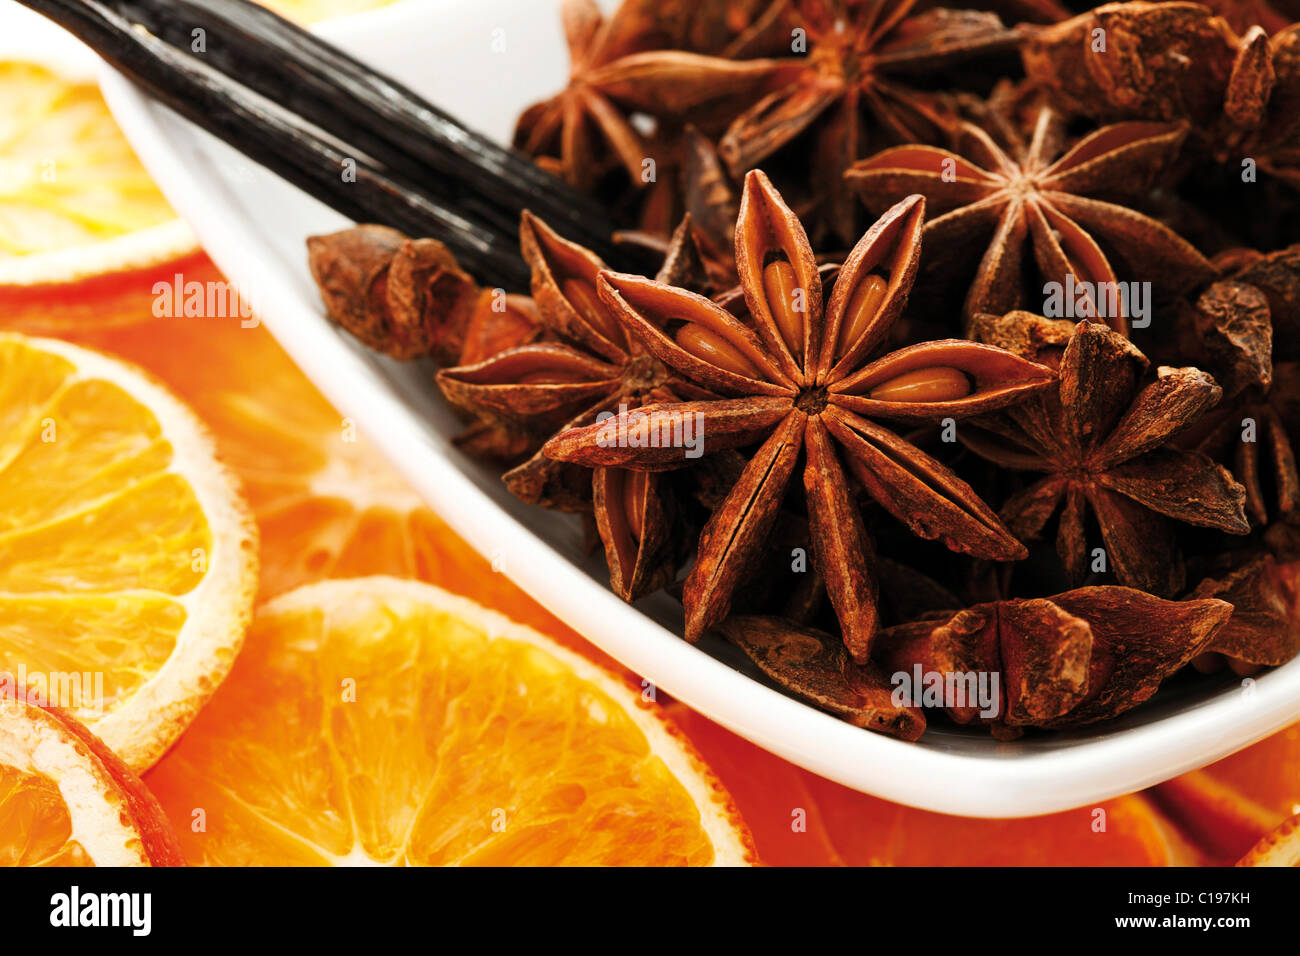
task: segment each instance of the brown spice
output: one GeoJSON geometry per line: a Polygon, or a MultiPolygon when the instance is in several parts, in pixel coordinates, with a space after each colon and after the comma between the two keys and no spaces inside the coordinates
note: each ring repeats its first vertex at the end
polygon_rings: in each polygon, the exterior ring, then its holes
{"type": "Polygon", "coordinates": [[[1182,589],[1184,573],[1167,519],[1239,535],[1250,531],[1244,512],[1245,489],[1205,454],[1170,447],[1169,441],[1219,401],[1221,391],[1210,376],[1194,368],[1160,368],[1154,381],[1142,382],[1147,360],[1130,342],[1100,324],[1080,322],[1060,360],[1058,387],[961,431],[958,438],[975,453],[1007,469],[1046,474],[1005,503],[1000,514],[1014,534],[1027,539],[1037,538],[1050,518],[1060,510],[1056,550],[1074,581],[1081,582],[1090,567],[1085,516],[1094,514],[1105,543],[1107,563],[1121,582],[1158,594],[1173,595],[1182,589]]]}
{"type": "Polygon", "coordinates": [[[1151,697],[1163,681],[1208,647],[1230,618],[1233,605],[1211,598],[1173,602],[1125,587],[1088,587],[1041,599],[1001,601],[978,605],[951,615],[891,628],[881,633],[875,660],[886,674],[924,672],[946,675],[998,674],[1001,693],[997,716],[981,717],[977,706],[949,706],[944,709],[958,724],[981,722],[1000,738],[1016,737],[1025,727],[1054,728],[1075,727],[1115,717],[1151,697]]]}
{"type": "Polygon", "coordinates": [[[1070,20],[1030,33],[1022,50],[1026,72],[1066,113],[1101,118],[1188,120],[1201,148],[1220,162],[1236,167],[1245,157],[1255,160],[1260,168],[1294,185],[1300,185],[1300,109],[1300,28],[1260,3],[1252,13],[1244,4],[1234,4],[1228,21],[1206,6],[1181,2],[1159,3],[1110,3],[1070,20]],[[1099,50],[1096,37],[1105,37],[1105,48],[1099,50]]]}
{"type": "Polygon", "coordinates": [[[870,141],[934,142],[944,134],[951,113],[942,98],[906,85],[907,77],[952,67],[972,57],[1009,50],[1016,35],[991,13],[933,8],[916,0],[795,0],[798,22],[807,35],[807,57],[789,61],[798,67],[789,81],[734,120],[719,144],[720,153],[737,181],[750,169],[764,167],[782,150],[800,148],[807,155],[812,187],[811,222],[825,224],[831,236],[847,244],[859,234],[858,215],[841,177],[850,164],[865,154],[870,141]]]}
{"type": "Polygon", "coordinates": [[[1092,315],[1127,335],[1129,315],[1097,297],[1096,290],[1116,288],[1120,278],[1099,240],[1121,255],[1133,274],[1154,279],[1169,294],[1176,294],[1213,275],[1212,265],[1189,244],[1161,223],[1129,208],[1093,198],[1097,192],[1137,194],[1150,187],[1154,177],[1176,154],[1187,132],[1175,124],[1125,123],[1099,129],[1066,151],[1062,117],[1047,109],[1040,111],[1030,144],[1007,151],[982,129],[966,122],[958,128],[962,154],[939,148],[914,145],[891,149],[854,164],[846,178],[870,209],[879,210],[914,192],[925,195],[932,210],[943,213],[927,224],[926,247],[937,252],[926,260],[930,274],[963,274],[962,261],[974,236],[991,237],[965,299],[967,319],[981,312],[998,314],[1026,306],[1030,288],[1044,301],[1043,282],[1066,283],[1071,276],[1087,301],[1078,316],[1092,315]],[[1025,246],[1030,247],[1042,282],[1031,283],[1025,270],[1025,246]]]}
{"type": "Polygon", "coordinates": [[[1181,343],[1183,354],[1193,355],[1224,384],[1226,399],[1192,432],[1197,449],[1232,466],[1233,474],[1246,488],[1246,512],[1257,529],[1274,522],[1300,526],[1300,475],[1288,425],[1300,404],[1300,365],[1289,361],[1273,366],[1272,329],[1268,299],[1261,290],[1247,283],[1227,280],[1212,284],[1182,316],[1182,331],[1188,341],[1181,343]]]}
{"type": "MultiPolygon", "coordinates": [[[[878,623],[871,551],[841,460],[872,496],[923,538],[941,537],[950,548],[1002,561],[1023,556],[1023,549],[968,486],[947,468],[866,416],[926,421],[985,413],[1017,402],[1051,383],[1049,370],[992,347],[959,340],[925,343],[869,361],[901,310],[916,273],[924,206],[918,196],[891,209],[861,239],[841,268],[829,304],[824,307],[822,280],[802,226],[762,172],[748,174],[737,227],[737,267],[749,312],[747,323],[701,296],[662,283],[626,275],[601,273],[600,296],[651,354],[698,387],[729,397],[701,401],[658,403],[642,408],[645,438],[686,417],[699,422],[710,451],[763,443],[702,533],[698,556],[683,590],[689,640],[726,618],[734,590],[755,560],[780,507],[801,456],[815,555],[853,658],[865,662],[878,623]],[[936,367],[958,369],[970,382],[965,394],[922,391],[902,400],[888,392],[901,376],[936,367]],[[856,294],[879,276],[889,276],[885,294],[862,299],[856,294]],[[773,261],[782,262],[780,281],[763,282],[773,261]],[[858,321],[853,304],[876,311],[858,321]],[[871,397],[882,387],[889,397],[871,397]]],[[[585,465],[661,469],[687,465],[682,448],[644,440],[610,443],[606,429],[593,425],[567,431],[546,443],[545,455],[585,465]]]]}
{"type": "Polygon", "coordinates": [[[378,225],[360,225],[332,234],[308,237],[309,265],[330,319],[371,347],[401,361],[430,356],[440,364],[477,361],[479,356],[534,340],[542,331],[535,311],[527,298],[479,287],[442,243],[429,239],[410,239],[395,229],[378,225]]]}
{"type": "Polygon", "coordinates": [[[919,706],[897,706],[892,699],[892,689],[884,674],[872,663],[856,664],[846,652],[843,642],[824,632],[772,618],[733,616],[724,621],[719,628],[725,637],[740,648],[772,680],[800,699],[840,717],[853,725],[909,740],[917,740],[925,730],[925,719],[919,706]]]}
{"type": "Polygon", "coordinates": [[[520,230],[535,300],[479,286],[439,243],[368,225],[310,241],[311,265],[332,320],[387,356],[456,365],[439,378],[446,395],[473,418],[457,444],[509,467],[505,483],[522,500],[583,514],[593,547],[599,536],[615,591],[628,600],[673,583],[708,509],[695,566],[680,587],[689,639],[716,627],[787,692],[859,725],[914,740],[926,716],[889,695],[892,670],[996,671],[1003,682],[997,718],[949,707],[958,723],[985,723],[999,737],[1108,719],[1145,699],[1184,664],[1248,675],[1291,659],[1300,647],[1300,471],[1300,251],[1288,186],[1300,186],[1300,28],[1289,0],[1111,3],[1077,16],[1056,0],[931,3],[919,0],[627,0],[607,19],[590,0],[562,0],[573,70],[567,88],[520,117],[516,142],[547,168],[605,200],[625,242],[667,256],[656,280],[610,273],[599,259],[527,215],[520,230]],[[1158,369],[1127,341],[1130,314],[1099,314],[1109,326],[1047,318],[1016,307],[1044,308],[1044,282],[1075,280],[1077,295],[1128,278],[1157,286],[1153,332],[1138,335],[1158,369]],[[639,440],[701,415],[704,459],[685,458],[682,447],[608,445],[595,418],[620,406],[645,415],[627,436],[639,440]],[[1025,78],[970,67],[1016,46],[1025,78]],[[882,218],[849,254],[841,251],[860,231],[850,189],[882,218]],[[1082,588],[1043,599],[1091,573],[1139,587],[1082,588]],[[1023,545],[1055,531],[1057,553],[1023,561],[1023,545]],[[941,341],[960,311],[970,342],[941,341]],[[1248,159],[1274,180],[1237,182],[1248,159]],[[808,56],[789,57],[796,28],[807,32],[808,56]],[[981,499],[1002,502],[1001,519],[981,499]]]}
{"type": "Polygon", "coordinates": [[[675,50],[653,49],[662,36],[657,0],[626,3],[607,21],[592,0],[563,0],[561,9],[571,62],[571,80],[564,91],[523,111],[514,135],[515,145],[575,187],[593,190],[611,169],[621,168],[630,184],[641,186],[643,162],[652,153],[628,116],[635,110],[659,117],[690,117],[699,124],[708,111],[733,113],[763,94],[791,68],[775,59],[738,61],[675,50]]]}
{"type": "Polygon", "coordinates": [[[1204,654],[1228,661],[1238,674],[1252,673],[1262,666],[1276,666],[1293,658],[1300,649],[1300,581],[1295,564],[1283,564],[1266,554],[1247,554],[1244,559],[1220,561],[1228,566],[1213,577],[1207,577],[1189,596],[1193,599],[1214,598],[1229,602],[1234,607],[1231,618],[1206,647],[1202,656],[1194,661],[1202,671],[1211,669],[1213,662],[1204,660],[1204,654]]]}
{"type": "MultiPolygon", "coordinates": [[[[493,421],[508,433],[523,433],[541,439],[556,432],[593,423],[600,413],[639,408],[645,402],[671,400],[679,394],[704,395],[653,357],[628,334],[596,292],[596,280],[605,264],[590,251],[562,238],[537,218],[526,213],[521,224],[521,247],[532,272],[532,290],[543,324],[556,341],[532,343],[500,352],[476,364],[444,369],[437,382],[449,401],[481,420],[493,421]]],[[[668,584],[680,559],[688,529],[664,477],[639,477],[609,466],[589,469],[536,454],[504,475],[506,486],[521,500],[564,511],[594,511],[596,527],[604,546],[613,590],[628,601],[668,584]]],[[[684,281],[699,277],[699,258],[691,250],[688,222],[677,233],[665,262],[663,277],[684,281]]]]}

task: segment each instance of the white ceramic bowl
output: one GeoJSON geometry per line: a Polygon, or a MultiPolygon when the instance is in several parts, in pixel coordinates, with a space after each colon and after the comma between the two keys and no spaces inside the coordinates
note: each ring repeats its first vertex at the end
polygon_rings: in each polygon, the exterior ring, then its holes
{"type": "MultiPolygon", "coordinates": [[[[304,239],[345,225],[344,219],[149,100],[107,67],[100,78],[111,107],[150,171],[224,272],[252,293],[270,330],[324,393],[372,439],[447,522],[540,602],[637,673],[687,704],[774,753],[838,782],[898,802],[947,813],[995,817],[1024,816],[1083,806],[1151,785],[1237,750],[1300,717],[1300,660],[1262,676],[1245,688],[1230,679],[1191,681],[1106,726],[1003,743],[979,733],[934,726],[918,744],[902,742],[851,727],[761,684],[733,651],[719,642],[690,646],[678,636],[679,608],[664,597],[626,606],[605,587],[603,567],[584,554],[574,520],[522,505],[505,493],[496,474],[465,458],[448,443],[458,426],[435,393],[429,366],[396,364],[367,352],[327,323],[307,268],[304,239]]],[[[396,6],[327,24],[320,32],[494,138],[507,140],[519,109],[562,85],[568,70],[556,3],[548,0],[409,0],[396,6]]]]}

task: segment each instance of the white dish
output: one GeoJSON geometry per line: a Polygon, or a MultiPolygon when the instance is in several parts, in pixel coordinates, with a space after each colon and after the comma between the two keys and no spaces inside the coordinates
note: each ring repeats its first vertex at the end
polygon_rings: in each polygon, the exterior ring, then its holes
{"type": "MultiPolygon", "coordinates": [[[[1300,716],[1300,660],[1262,676],[1245,689],[1231,680],[1191,682],[1103,727],[1006,743],[935,724],[919,744],[905,743],[851,727],[763,685],[721,642],[690,646],[675,633],[681,610],[666,598],[626,606],[606,588],[603,568],[583,554],[573,520],[519,504],[504,491],[496,474],[465,458],[448,443],[459,426],[434,393],[429,367],[402,365],[371,355],[326,321],[306,265],[305,237],[343,227],[345,220],[143,96],[130,83],[105,66],[100,78],[110,105],[147,167],[224,272],[252,293],[269,328],[320,389],[373,440],[455,530],[548,608],[648,681],[755,743],[825,777],[897,802],[946,813],[995,817],[1025,816],[1084,806],[1163,781],[1256,741],[1300,716]]],[[[503,0],[409,0],[396,6],[324,25],[320,32],[491,136],[505,141],[521,107],[563,84],[568,71],[556,3],[503,0]]]]}

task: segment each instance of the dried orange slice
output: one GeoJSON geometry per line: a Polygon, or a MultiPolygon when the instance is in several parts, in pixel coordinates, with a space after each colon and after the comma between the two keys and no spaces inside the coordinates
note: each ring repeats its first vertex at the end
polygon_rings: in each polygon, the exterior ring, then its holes
{"type": "Polygon", "coordinates": [[[180,831],[190,861],[224,865],[637,864],[743,864],[754,859],[749,837],[726,792],[656,708],[620,680],[541,634],[431,585],[385,577],[324,581],[278,597],[261,609],[233,672],[176,746],[146,778],[180,831]]]}
{"type": "Polygon", "coordinates": [[[60,710],[35,706],[11,686],[0,692],[0,866],[123,866],[176,865],[184,862],[174,834],[159,804],[125,765],[86,729],[60,710]]]}
{"type": "Polygon", "coordinates": [[[11,675],[88,726],[131,766],[139,771],[151,765],[180,733],[231,666],[248,623],[256,588],[256,530],[234,479],[215,458],[210,438],[190,410],[144,374],[104,355],[58,341],[0,333],[0,672],[11,675]]]}
{"type": "Polygon", "coordinates": [[[1292,817],[1271,833],[1262,838],[1236,865],[1242,866],[1273,867],[1300,867],[1300,814],[1292,817]]]}
{"type": "Polygon", "coordinates": [[[1162,784],[1154,791],[1162,806],[1183,828],[1208,849],[1217,862],[1231,862],[1294,814],[1300,813],[1300,724],[1296,724],[1226,758],[1162,784]]]}
{"type": "Polygon", "coordinates": [[[43,66],[27,62],[0,61],[0,287],[60,284],[165,262],[196,247],[191,229],[178,219],[144,169],[113,120],[96,84],[65,79],[43,66]]]}
{"type": "Polygon", "coordinates": [[[752,832],[762,860],[772,866],[1190,866],[1205,862],[1199,848],[1188,841],[1145,794],[1134,794],[1064,812],[1030,818],[984,819],[945,815],[891,803],[827,780],[764,751],[676,701],[665,708],[731,792],[752,832]]]}
{"type": "MultiPolygon", "coordinates": [[[[221,458],[237,473],[261,531],[261,597],[265,599],[319,579],[382,575],[418,578],[464,595],[603,661],[611,662],[516,587],[507,574],[478,554],[417,497],[366,439],[366,431],[334,409],[296,367],[263,326],[246,327],[238,317],[120,322],[111,312],[71,333],[79,342],[132,360],[167,382],[193,408],[216,437],[221,458]]],[[[186,282],[218,282],[223,278],[205,259],[183,273],[186,282]]]]}

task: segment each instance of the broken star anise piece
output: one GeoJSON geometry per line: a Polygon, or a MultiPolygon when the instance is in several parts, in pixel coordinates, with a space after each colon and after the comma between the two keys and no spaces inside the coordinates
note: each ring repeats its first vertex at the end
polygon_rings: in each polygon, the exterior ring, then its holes
{"type": "MultiPolygon", "coordinates": [[[[596,277],[606,266],[594,253],[558,235],[535,216],[525,212],[520,227],[522,252],[531,269],[533,295],[545,327],[557,341],[538,342],[506,350],[477,363],[442,370],[436,380],[449,401],[482,420],[541,439],[558,431],[594,422],[601,413],[613,415],[649,401],[672,401],[681,393],[697,397],[706,394],[685,382],[628,335],[596,291],[596,277]]],[[[505,474],[504,483],[520,500],[564,511],[592,511],[605,551],[612,588],[626,600],[633,600],[671,581],[679,555],[682,527],[675,502],[662,476],[599,466],[593,470],[553,460],[538,453],[505,474]]],[[[667,278],[692,274],[695,258],[686,247],[690,241],[689,223],[683,223],[669,249],[663,275],[667,278]]]]}
{"type": "Polygon", "coordinates": [[[733,615],[718,625],[721,633],[744,652],[765,675],[791,694],[856,726],[908,740],[917,740],[927,727],[920,707],[894,704],[890,683],[872,662],[858,664],[851,660],[841,641],[822,631],[796,625],[778,618],[733,615]]]}
{"type": "Polygon", "coordinates": [[[1016,37],[994,14],[967,10],[936,9],[917,0],[793,0],[799,24],[807,34],[807,57],[791,61],[799,67],[790,80],[735,120],[719,143],[719,150],[737,180],[798,140],[809,157],[819,220],[825,222],[834,237],[847,244],[857,235],[857,215],[841,177],[849,165],[866,153],[867,135],[888,137],[885,142],[935,141],[944,134],[949,116],[935,95],[915,89],[900,80],[920,77],[978,55],[1010,50],[1016,37]]]}
{"type": "Polygon", "coordinates": [[[1263,291],[1247,283],[1226,279],[1213,284],[1183,310],[1181,351],[1211,372],[1224,389],[1225,400],[1189,433],[1183,444],[1203,452],[1218,461],[1231,462],[1233,473],[1246,489],[1246,512],[1257,529],[1275,522],[1300,526],[1300,477],[1288,422],[1294,421],[1300,398],[1300,366],[1293,362],[1272,362],[1273,331],[1268,300],[1263,291]]]}
{"type": "Polygon", "coordinates": [[[1226,470],[1202,453],[1171,448],[1168,442],[1218,402],[1221,390],[1210,376],[1195,368],[1160,367],[1155,380],[1143,385],[1146,358],[1126,339],[1098,323],[1080,322],[1060,358],[1058,386],[959,432],[959,440],[980,456],[1011,470],[1043,472],[1045,476],[1008,500],[999,513],[1013,533],[1025,539],[1036,539],[1051,517],[1060,511],[1056,550],[1073,580],[1081,582],[1089,565],[1085,519],[1090,510],[1099,523],[1109,563],[1120,582],[1158,594],[1173,595],[1181,591],[1185,573],[1166,519],[1235,534],[1249,533],[1243,506],[1246,492],[1226,470]]]}
{"type": "Polygon", "coordinates": [[[1031,361],[1057,369],[1074,332],[1076,323],[1065,319],[1051,319],[1021,310],[1014,310],[1001,316],[978,312],[971,321],[970,339],[1003,348],[1031,361]]]}
{"type": "Polygon", "coordinates": [[[1233,610],[1232,617],[1203,651],[1213,659],[1199,658],[1193,662],[1201,670],[1208,670],[1215,661],[1227,660],[1240,675],[1263,666],[1276,666],[1291,660],[1300,649],[1300,580],[1296,580],[1300,567],[1294,562],[1279,562],[1267,554],[1253,554],[1234,564],[1231,558],[1219,561],[1228,567],[1207,578],[1189,595],[1192,599],[1215,598],[1231,603],[1233,610]]]}
{"type": "Polygon", "coordinates": [[[684,133],[685,150],[681,170],[682,202],[694,225],[696,240],[710,275],[716,282],[727,287],[734,286],[736,279],[734,268],[734,226],[738,209],[738,193],[724,168],[713,143],[691,126],[684,133]]]}
{"type": "Polygon", "coordinates": [[[1300,360],[1300,245],[1292,245],[1266,254],[1250,249],[1236,249],[1227,251],[1216,257],[1215,263],[1224,273],[1225,279],[1253,286],[1263,294],[1267,302],[1272,334],[1272,358],[1274,362],[1300,360]]]}
{"type": "Polygon", "coordinates": [[[878,624],[871,549],[844,465],[886,509],[919,536],[939,539],[955,550],[1001,561],[1024,557],[1025,550],[967,484],[940,463],[876,422],[877,417],[926,422],[985,413],[1011,405],[1052,383],[1050,370],[990,346],[959,340],[925,342],[867,361],[880,348],[904,304],[916,274],[925,200],[912,196],[886,213],[859,241],[841,267],[829,303],[823,303],[823,284],[803,226],[761,171],[746,176],[736,234],[736,263],[749,315],[746,322],[700,295],[641,277],[602,272],[600,297],[653,356],[691,382],[727,398],[651,404],[617,428],[610,422],[569,430],[550,440],[542,451],[553,458],[595,467],[674,468],[688,464],[687,451],[713,452],[762,442],[701,534],[697,559],[685,583],[686,636],[693,641],[727,616],[732,594],[759,554],[801,459],[815,559],[854,660],[865,661],[878,624]],[[696,441],[684,443],[689,427],[696,441]]]}
{"type": "Polygon", "coordinates": [[[1182,2],[1110,3],[1061,23],[1028,32],[1021,51],[1026,73],[1064,111],[1103,120],[1118,118],[1188,121],[1200,149],[1232,168],[1246,160],[1300,189],[1300,24],[1269,11],[1266,4],[1236,4],[1229,20],[1217,14],[1230,6],[1220,1],[1212,11],[1204,5],[1182,2]]]}
{"type": "Polygon", "coordinates": [[[906,194],[922,193],[933,211],[944,212],[926,226],[929,275],[959,275],[973,241],[991,237],[964,302],[967,319],[980,312],[999,314],[1047,299],[1046,281],[1066,285],[1070,276],[1083,306],[1075,304],[1075,317],[1097,317],[1126,335],[1129,316],[1118,291],[1120,275],[1099,243],[1104,243],[1122,259],[1124,276],[1156,279],[1160,291],[1171,296],[1213,276],[1213,267],[1196,249],[1163,224],[1135,210],[1096,198],[1096,194],[1139,196],[1176,154],[1187,132],[1178,125],[1141,122],[1115,124],[1093,132],[1065,151],[1064,123],[1059,115],[1045,108],[1039,112],[1031,143],[1008,153],[985,131],[967,122],[959,125],[962,154],[921,144],[893,148],[855,163],[845,176],[871,211],[880,211],[906,194]],[[1031,248],[1041,281],[1035,284],[1026,268],[1026,247],[1031,248]]]}
{"type": "Polygon", "coordinates": [[[1167,121],[1189,118],[1207,124],[1220,108],[1235,56],[1234,36],[1228,24],[1204,6],[1185,2],[1106,3],[1064,22],[1027,31],[1021,50],[1027,76],[1048,92],[1057,107],[1073,115],[1085,115],[1105,121],[1139,118],[1167,121]]]}
{"type": "Polygon", "coordinates": [[[439,364],[474,361],[488,350],[499,350],[537,338],[542,330],[531,302],[525,297],[479,287],[442,243],[432,239],[411,239],[393,228],[366,223],[331,234],[308,237],[309,265],[330,319],[368,346],[401,361],[430,355],[439,364]]]}
{"type": "Polygon", "coordinates": [[[977,605],[957,613],[889,628],[881,633],[874,659],[886,674],[919,675],[965,691],[966,701],[940,698],[943,707],[959,725],[982,721],[999,738],[1015,737],[1023,727],[1054,728],[1075,727],[1114,717],[1151,698],[1162,682],[1207,648],[1229,619],[1233,606],[1216,598],[1171,602],[1128,587],[1085,587],[1042,599],[1008,600],[977,605]],[[996,715],[981,714],[979,705],[971,700],[972,679],[997,674],[1000,695],[996,715]]]}

